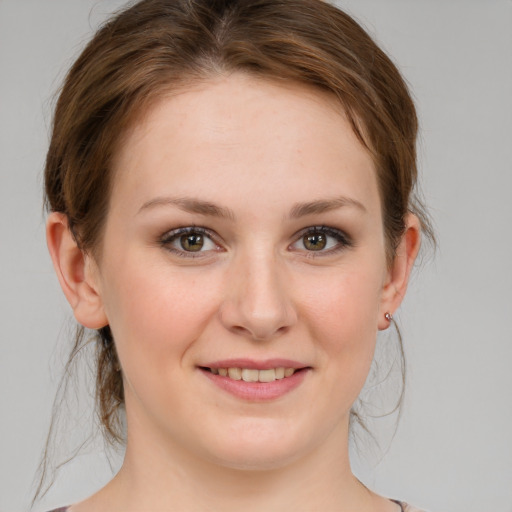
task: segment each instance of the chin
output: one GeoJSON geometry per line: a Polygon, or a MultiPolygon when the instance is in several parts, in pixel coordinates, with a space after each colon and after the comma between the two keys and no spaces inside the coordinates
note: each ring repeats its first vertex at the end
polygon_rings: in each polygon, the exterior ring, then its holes
{"type": "Polygon", "coordinates": [[[291,450],[252,450],[241,449],[236,453],[230,451],[226,451],[222,453],[214,453],[212,460],[216,465],[229,469],[241,471],[269,471],[281,469],[293,463],[299,457],[298,452],[291,450]]]}
{"type": "Polygon", "coordinates": [[[249,425],[233,428],[221,435],[211,437],[212,444],[209,449],[205,447],[210,453],[210,459],[218,465],[231,469],[252,471],[275,470],[285,467],[308,451],[308,447],[311,443],[311,438],[300,434],[296,429],[292,430],[274,421],[269,426],[268,419],[264,421],[252,420],[249,425]]]}

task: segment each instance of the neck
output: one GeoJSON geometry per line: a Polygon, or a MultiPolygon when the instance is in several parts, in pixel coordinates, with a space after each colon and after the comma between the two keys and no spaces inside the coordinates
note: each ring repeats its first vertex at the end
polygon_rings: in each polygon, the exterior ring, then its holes
{"type": "Polygon", "coordinates": [[[126,454],[122,469],[110,484],[96,495],[95,510],[103,511],[103,504],[107,504],[110,511],[121,510],[128,512],[140,510],[205,510],[229,512],[233,511],[290,510],[300,511],[321,510],[336,510],[340,512],[352,510],[372,510],[374,495],[363,486],[352,474],[348,455],[348,420],[344,429],[332,432],[322,445],[304,455],[277,467],[262,469],[235,469],[198,457],[179,446],[174,446],[157,433],[153,435],[137,435],[137,428],[129,430],[126,454]]]}

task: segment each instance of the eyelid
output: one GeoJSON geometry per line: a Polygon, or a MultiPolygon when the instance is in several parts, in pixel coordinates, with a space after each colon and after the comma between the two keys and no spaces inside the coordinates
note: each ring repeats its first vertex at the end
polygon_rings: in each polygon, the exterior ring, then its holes
{"type": "Polygon", "coordinates": [[[305,248],[299,249],[294,249],[294,250],[306,253],[308,257],[317,257],[333,255],[341,251],[354,246],[354,244],[350,236],[342,230],[329,226],[319,225],[317,226],[310,226],[301,230],[294,235],[295,241],[289,246],[292,247],[299,242],[300,242],[303,237],[309,233],[322,233],[328,236],[334,237],[337,241],[336,246],[326,250],[312,251],[305,248]]]}
{"type": "Polygon", "coordinates": [[[212,250],[198,251],[197,252],[180,250],[169,245],[183,235],[196,233],[204,236],[211,240],[218,250],[222,250],[222,246],[219,242],[219,236],[214,232],[206,228],[199,226],[182,226],[167,231],[161,236],[159,238],[159,244],[165,248],[166,250],[183,258],[201,258],[208,257],[212,250]]]}
{"type": "MultiPolygon", "coordinates": [[[[183,226],[166,231],[163,235],[159,237],[159,244],[171,253],[184,258],[204,258],[210,256],[212,252],[220,251],[224,251],[219,235],[210,229],[199,226],[191,225],[193,226],[183,226]],[[200,234],[208,238],[216,247],[215,251],[211,249],[203,251],[184,251],[170,245],[182,235],[194,233],[200,234]]],[[[341,251],[354,246],[354,244],[350,236],[342,230],[330,226],[320,225],[306,227],[302,229],[293,236],[295,240],[289,247],[292,251],[305,253],[309,258],[333,255],[341,251]],[[315,251],[304,248],[294,248],[294,245],[300,242],[303,237],[309,233],[322,233],[335,239],[337,242],[335,246],[328,249],[315,251]]]]}

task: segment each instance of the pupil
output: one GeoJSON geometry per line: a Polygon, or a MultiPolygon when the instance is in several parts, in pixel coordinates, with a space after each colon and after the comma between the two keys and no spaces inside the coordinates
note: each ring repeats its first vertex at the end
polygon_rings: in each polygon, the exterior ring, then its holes
{"type": "Polygon", "coordinates": [[[326,245],[326,236],[321,233],[316,233],[314,234],[310,234],[305,236],[303,240],[305,247],[309,250],[315,251],[322,250],[326,245]]]}
{"type": "Polygon", "coordinates": [[[191,251],[193,252],[201,250],[203,246],[203,236],[199,234],[187,234],[182,236],[180,240],[182,248],[187,251],[191,251]]]}

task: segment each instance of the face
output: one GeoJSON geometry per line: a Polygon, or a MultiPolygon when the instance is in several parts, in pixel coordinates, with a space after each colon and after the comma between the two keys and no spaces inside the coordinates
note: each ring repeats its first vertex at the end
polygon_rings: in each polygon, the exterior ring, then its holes
{"type": "Polygon", "coordinates": [[[349,412],[368,374],[380,323],[385,312],[385,290],[391,275],[386,262],[379,194],[373,161],[358,141],[336,103],[331,97],[298,85],[285,86],[240,75],[212,80],[161,100],[128,135],[115,163],[115,179],[96,279],[102,307],[114,335],[124,375],[129,440],[150,436],[171,449],[179,447],[193,456],[231,467],[253,468],[274,467],[341,442],[347,438],[349,412]]]}

